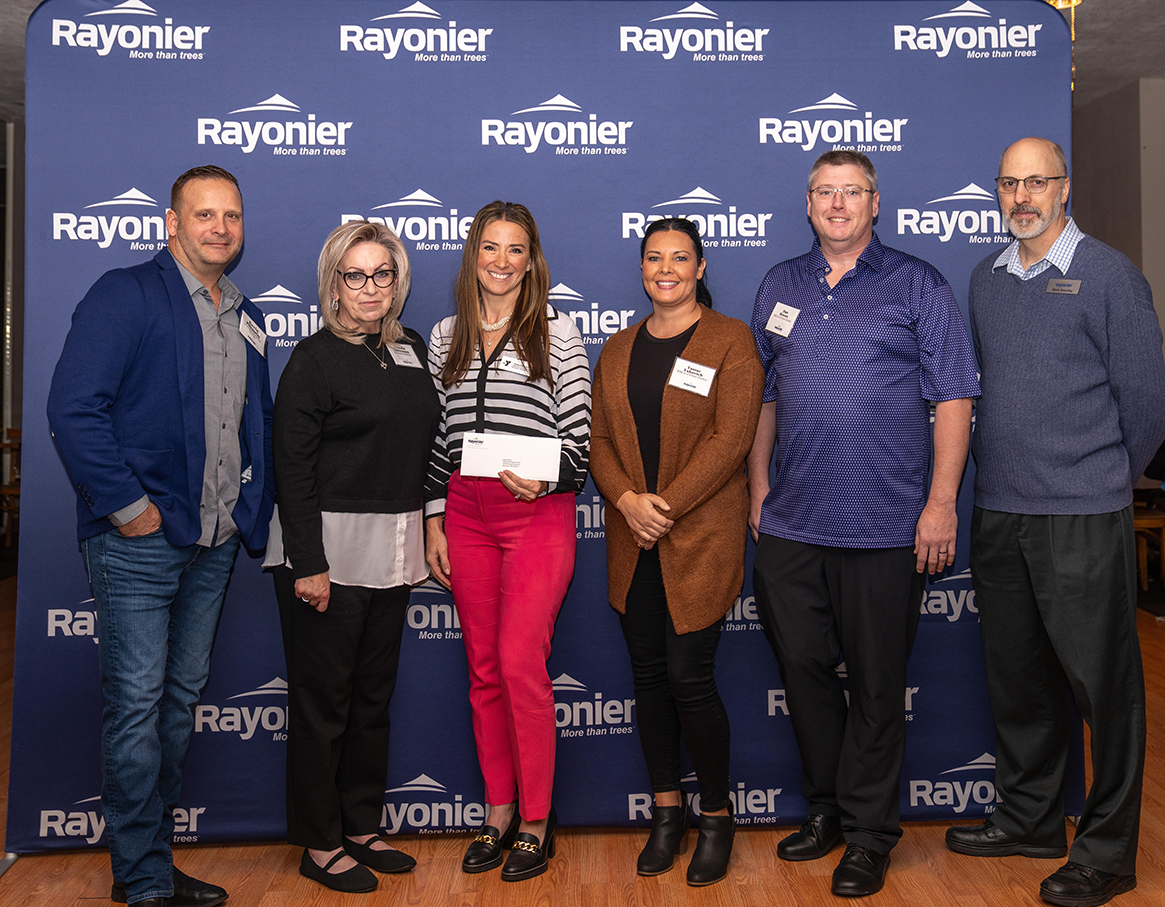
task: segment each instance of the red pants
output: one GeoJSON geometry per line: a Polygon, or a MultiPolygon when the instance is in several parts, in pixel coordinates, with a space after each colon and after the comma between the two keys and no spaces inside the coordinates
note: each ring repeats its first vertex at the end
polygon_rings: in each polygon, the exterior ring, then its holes
{"type": "Polygon", "coordinates": [[[548,816],[551,804],[557,731],[552,685],[546,668],[556,616],[574,571],[576,541],[574,494],[552,494],[531,503],[516,501],[498,478],[463,478],[458,471],[450,478],[444,527],[449,547],[452,586],[468,659],[475,740],[488,804],[499,805],[517,801],[524,820],[536,822],[548,816]]]}

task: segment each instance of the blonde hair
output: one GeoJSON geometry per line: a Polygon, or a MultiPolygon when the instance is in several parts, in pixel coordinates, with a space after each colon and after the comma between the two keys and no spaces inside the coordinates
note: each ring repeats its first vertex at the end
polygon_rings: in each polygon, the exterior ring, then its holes
{"type": "Polygon", "coordinates": [[[352,221],[335,228],[326,240],[320,254],[318,265],[318,293],[321,316],[325,327],[339,337],[351,343],[363,343],[366,335],[340,323],[338,306],[333,306],[333,300],[338,298],[337,281],[342,278],[336,273],[344,258],[353,247],[369,241],[380,245],[387,251],[396,273],[395,294],[388,312],[382,320],[381,343],[389,343],[399,341],[405,335],[399,319],[411,286],[411,273],[407,253],[403,244],[394,232],[386,226],[365,221],[352,221]]]}

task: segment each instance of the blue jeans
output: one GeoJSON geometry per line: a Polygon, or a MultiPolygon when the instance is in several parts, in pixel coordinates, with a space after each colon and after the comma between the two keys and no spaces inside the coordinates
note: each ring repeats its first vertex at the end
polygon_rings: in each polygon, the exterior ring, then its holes
{"type": "Polygon", "coordinates": [[[211,650],[226,586],[240,542],[237,533],[217,548],[172,546],[159,531],[141,537],[125,537],[115,530],[82,541],[81,548],[95,602],[99,636],[99,666],[104,701],[101,749],[103,782],[102,802],[114,879],[126,888],[129,904],[151,897],[172,897],[172,858],[169,843],[181,789],[181,771],[193,731],[193,711],[208,678],[211,650]]]}

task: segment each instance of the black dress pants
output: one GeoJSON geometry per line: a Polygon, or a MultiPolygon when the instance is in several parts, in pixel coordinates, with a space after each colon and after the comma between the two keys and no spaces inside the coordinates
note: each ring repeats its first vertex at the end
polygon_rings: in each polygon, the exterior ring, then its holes
{"type": "Polygon", "coordinates": [[[729,765],[730,731],[728,717],[715,683],[714,665],[723,619],[704,629],[677,635],[668,610],[658,549],[641,552],[627,597],[625,614],[620,615],[622,629],[632,663],[638,727],[653,793],[680,790],[680,748],[681,734],[699,782],[701,813],[729,807],[729,765]]]}
{"type": "Polygon", "coordinates": [[[1091,730],[1093,779],[1068,859],[1113,874],[1135,873],[1146,731],[1144,679],[1136,623],[1136,569],[1132,506],[1121,511],[1090,515],[1026,515],[975,509],[972,520],[970,561],[979,611],[989,693],[996,726],[996,786],[1002,801],[991,820],[1010,835],[1038,843],[1062,843],[1066,840],[1064,790],[1069,738],[1068,687],[1091,730]]]}
{"type": "Polygon", "coordinates": [[[901,837],[899,780],[906,739],[905,705],[906,669],[918,623],[923,577],[915,571],[915,557],[910,548],[852,549],[813,545],[761,534],[754,563],[754,590],[762,625],[777,658],[803,767],[803,789],[811,814],[840,816],[845,840],[887,854],[901,837]],[[844,657],[848,680],[848,703],[837,667],[844,657]]]}
{"type": "Polygon", "coordinates": [[[296,597],[291,569],[279,567],[273,569],[288,671],[287,811],[288,839],[290,844],[321,850],[340,848],[344,837],[379,833],[386,778],[390,723],[389,704],[395,684],[403,627],[411,589],[407,586],[379,589],[332,584],[328,609],[321,613],[296,597]]]}

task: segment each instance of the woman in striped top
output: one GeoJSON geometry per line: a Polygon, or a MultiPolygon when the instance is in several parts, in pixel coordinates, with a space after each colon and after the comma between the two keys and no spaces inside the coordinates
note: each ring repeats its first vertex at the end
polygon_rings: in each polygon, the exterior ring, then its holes
{"type": "Polygon", "coordinates": [[[572,320],[548,306],[549,272],[532,215],[521,205],[496,201],[479,210],[470,228],[455,289],[457,313],[434,326],[428,356],[443,410],[431,461],[426,496],[426,558],[435,578],[454,593],[468,659],[474,735],[491,813],[462,860],[464,872],[481,872],[502,864],[504,847],[513,846],[501,876],[511,882],[542,874],[552,853],[556,821],[551,806],[556,734],[553,690],[546,668],[556,616],[573,573],[575,554],[575,498],[586,478],[590,413],[590,372],[582,339],[572,320]],[[506,469],[489,478],[461,474],[463,439],[473,432],[557,438],[561,443],[558,476],[550,481],[525,478],[506,469]]]}

